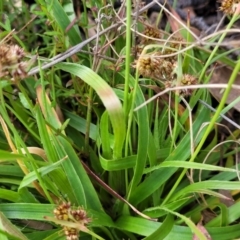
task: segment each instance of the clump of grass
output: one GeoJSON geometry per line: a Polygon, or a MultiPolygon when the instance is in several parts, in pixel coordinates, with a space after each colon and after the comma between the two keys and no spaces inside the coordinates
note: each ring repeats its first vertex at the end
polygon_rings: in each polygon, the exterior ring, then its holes
{"type": "MultiPolygon", "coordinates": [[[[235,130],[222,141],[219,137],[218,125],[225,110],[224,105],[240,66],[239,61],[234,61],[219,49],[228,31],[233,25],[237,18],[236,14],[231,18],[226,31],[217,32],[202,39],[195,35],[188,26],[177,20],[173,13],[167,12],[178,24],[174,37],[169,32],[160,30],[137,18],[146,8],[140,9],[139,13],[131,13],[132,7],[128,0],[126,20],[123,7],[118,12],[111,6],[105,7],[101,1],[88,2],[83,8],[79,19],[74,21],[84,28],[85,34],[91,26],[87,20],[89,10],[97,20],[96,34],[88,39],[82,39],[78,25],[74,25],[72,16],[74,8],[70,2],[47,1],[37,1],[33,12],[39,21],[49,23],[40,26],[42,35],[35,34],[27,41],[20,41],[32,31],[30,25],[17,34],[13,33],[11,42],[0,42],[0,57],[1,77],[0,87],[0,124],[0,173],[1,177],[0,192],[0,239],[18,238],[23,239],[87,239],[91,236],[97,239],[189,239],[196,237],[204,240],[208,234],[214,239],[222,240],[239,238],[239,176],[238,165],[233,160],[239,149],[236,145],[240,130],[235,130]],[[219,107],[214,115],[199,100],[212,106],[212,98],[203,83],[207,84],[211,76],[211,71],[207,71],[216,61],[233,67],[233,71],[219,107]],[[29,62],[25,60],[26,56],[35,56],[38,49],[40,53],[35,68],[28,71],[29,62]],[[47,221],[48,225],[40,231],[34,226],[34,222],[47,221]],[[38,42],[40,36],[43,44],[37,49],[31,49],[33,39],[38,42]],[[219,190],[228,190],[227,196],[219,190]],[[213,52],[209,51],[209,45],[214,47],[213,52]],[[138,26],[133,31],[132,22],[138,26]],[[164,94],[170,89],[174,94],[164,94]],[[16,232],[16,226],[22,230],[16,232]],[[227,205],[224,200],[232,203],[227,205]],[[140,36],[133,41],[134,36],[140,36]]],[[[1,23],[3,37],[10,33],[14,19],[1,23]]],[[[163,11],[170,11],[161,5],[163,11]]]]}

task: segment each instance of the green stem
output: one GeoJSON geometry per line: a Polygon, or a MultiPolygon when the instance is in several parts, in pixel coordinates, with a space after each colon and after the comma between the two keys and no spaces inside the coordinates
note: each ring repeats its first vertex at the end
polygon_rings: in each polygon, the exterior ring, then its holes
{"type": "Polygon", "coordinates": [[[226,28],[226,32],[223,33],[220,38],[217,45],[215,47],[209,57],[201,72],[201,74],[199,78],[199,81],[201,81],[204,76],[207,69],[211,63],[212,59],[216,53],[222,41],[223,41],[227,34],[227,30],[229,30],[237,19],[239,15],[235,14],[229,23],[226,28]]]}
{"type": "Polygon", "coordinates": [[[128,104],[129,86],[130,67],[131,59],[131,20],[131,8],[132,8],[131,4],[131,0],[127,0],[127,18],[126,25],[127,23],[126,30],[126,55],[125,70],[125,74],[124,93],[124,100],[123,104],[125,116],[126,123],[127,122],[127,118],[128,114],[127,115],[128,109],[128,104]]]}
{"type": "Polygon", "coordinates": [[[86,125],[85,143],[85,151],[88,155],[89,149],[89,140],[90,128],[92,116],[91,117],[92,113],[92,107],[93,95],[94,91],[92,87],[89,87],[89,92],[87,108],[86,125]]]}
{"type": "MultiPolygon", "coordinates": [[[[132,99],[132,106],[129,115],[129,119],[128,116],[128,108],[129,88],[130,67],[131,59],[131,21],[131,12],[132,8],[131,4],[131,0],[126,0],[127,6],[127,18],[126,25],[127,23],[126,30],[126,51],[125,72],[124,92],[124,96],[123,106],[125,117],[125,121],[127,124],[127,129],[125,145],[125,151],[124,155],[128,157],[128,146],[130,139],[130,133],[133,115],[133,111],[134,97],[132,99]]],[[[128,191],[128,172],[129,171],[125,170],[126,192],[128,191]]],[[[127,214],[129,213],[128,206],[127,208],[126,204],[123,210],[124,213],[127,214]]],[[[136,88],[134,88],[134,89],[136,92],[136,88]]],[[[137,78],[136,81],[137,83],[137,78]]]]}
{"type": "MultiPolygon", "coordinates": [[[[85,137],[84,141],[85,151],[88,155],[89,152],[89,140],[90,128],[92,117],[92,107],[93,97],[94,89],[93,91],[92,87],[89,87],[88,101],[87,106],[86,124],[86,130],[85,137]]],[[[88,16],[87,12],[86,1],[84,0],[83,3],[84,11],[84,15],[86,26],[88,26],[88,16]]],[[[92,56],[90,54],[89,57],[90,67],[93,68],[92,60],[92,56]]],[[[88,28],[86,28],[85,31],[86,38],[88,38],[88,28]]],[[[90,48],[88,44],[88,51],[90,51],[90,48]]]]}

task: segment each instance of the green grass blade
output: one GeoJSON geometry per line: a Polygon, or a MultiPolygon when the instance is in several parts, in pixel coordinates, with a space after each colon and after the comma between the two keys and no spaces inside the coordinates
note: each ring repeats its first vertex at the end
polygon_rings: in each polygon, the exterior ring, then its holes
{"type": "Polygon", "coordinates": [[[95,190],[92,185],[82,165],[80,160],[76,154],[70,143],[63,138],[59,136],[59,137],[55,139],[53,137],[53,144],[55,147],[60,159],[67,157],[65,161],[63,161],[62,165],[71,186],[71,191],[75,194],[77,201],[78,205],[82,205],[86,208],[94,209],[99,211],[103,211],[101,204],[95,190]]]}
{"type": "MultiPolygon", "coordinates": [[[[144,169],[147,159],[148,148],[149,136],[149,123],[147,106],[145,106],[136,112],[138,129],[138,138],[137,155],[136,164],[134,168],[134,175],[131,183],[131,187],[128,194],[128,198],[130,198],[132,193],[132,191],[139,183],[142,177],[144,169]]],[[[135,101],[134,105],[137,106],[145,102],[145,99],[142,91],[139,85],[136,90],[136,96],[134,100],[135,101]]],[[[136,80],[132,77],[128,80],[130,80],[130,86],[135,89],[135,82],[136,80]]]]}
{"type": "MultiPolygon", "coordinates": [[[[155,171],[140,184],[139,185],[134,191],[130,199],[131,203],[136,204],[140,203],[142,200],[146,198],[154,192],[164,184],[176,171],[176,169],[167,169],[163,168],[165,169],[160,169],[155,171]]],[[[169,155],[165,161],[169,161],[176,160],[176,156],[181,161],[186,161],[186,159],[190,157],[190,138],[189,134],[186,134],[182,139],[175,150],[169,155]]],[[[193,134],[196,135],[203,121],[206,121],[206,115],[207,117],[209,111],[201,107],[201,108],[198,115],[197,121],[194,122],[193,127],[193,134]]],[[[204,134],[204,131],[199,134],[197,139],[196,140],[196,144],[201,138],[202,134],[204,134]]]]}
{"type": "Polygon", "coordinates": [[[160,164],[160,165],[145,169],[144,173],[149,173],[155,170],[159,169],[163,167],[163,168],[167,167],[166,168],[170,167],[171,168],[179,168],[194,169],[198,169],[211,171],[215,171],[232,172],[237,172],[237,170],[235,169],[228,168],[216,166],[208,164],[197,163],[193,162],[189,162],[173,161],[167,161],[160,164]]]}
{"type": "MultiPolygon", "coordinates": [[[[40,168],[37,170],[41,175],[42,176],[43,176],[53,171],[60,166],[65,159],[63,159],[53,164],[51,164],[48,166],[40,168]]],[[[34,181],[38,179],[38,175],[37,177],[36,172],[32,172],[28,174],[23,178],[23,179],[19,187],[19,189],[20,189],[27,186],[33,182],[34,181]]]]}
{"type": "Polygon", "coordinates": [[[199,192],[210,189],[217,189],[232,190],[236,190],[240,188],[240,183],[238,182],[222,181],[212,180],[208,180],[210,181],[206,181],[198,182],[194,183],[184,188],[178,192],[173,196],[172,200],[176,200],[177,199],[181,196],[191,193],[200,191],[199,192]]]}
{"type": "Polygon", "coordinates": [[[100,155],[100,160],[102,168],[107,171],[111,171],[124,170],[129,168],[133,168],[134,167],[136,163],[137,157],[136,155],[130,156],[124,158],[120,158],[116,160],[110,160],[103,158],[104,157],[100,155]]]}
{"type": "Polygon", "coordinates": [[[164,240],[165,238],[170,232],[174,224],[174,220],[173,215],[169,214],[168,214],[166,218],[162,224],[161,224],[157,230],[147,237],[143,239],[145,240],[164,240]]]}
{"type": "Polygon", "coordinates": [[[5,189],[0,189],[0,193],[1,199],[2,199],[9,200],[7,201],[18,203],[16,202],[21,202],[21,198],[17,192],[11,190],[5,189]]]}
{"type": "MultiPolygon", "coordinates": [[[[0,229],[4,230],[5,231],[10,235],[16,239],[24,240],[28,240],[28,239],[23,233],[8,220],[4,214],[0,212],[0,229]]],[[[4,237],[0,235],[0,239],[3,240],[4,240],[4,237]]],[[[6,239],[8,239],[7,237],[6,239]]]]}
{"type": "Polygon", "coordinates": [[[109,134],[109,126],[108,121],[109,123],[108,116],[107,112],[104,112],[101,117],[100,124],[100,132],[102,147],[102,153],[103,157],[107,159],[111,159],[111,144],[109,134]]]}
{"type": "Polygon", "coordinates": [[[115,159],[122,157],[122,151],[123,145],[125,138],[125,130],[126,132],[125,126],[124,115],[122,107],[120,101],[110,86],[98,75],[89,68],[78,64],[70,63],[61,63],[56,66],[61,69],[74,75],[79,77],[93,88],[101,99],[109,115],[112,125],[114,134],[114,138],[113,157],[115,159]]]}
{"type": "MultiPolygon", "coordinates": [[[[159,227],[162,223],[155,222],[140,218],[133,217],[129,216],[124,216],[119,218],[116,222],[116,227],[122,230],[128,231],[143,236],[148,236],[158,229],[159,227]]],[[[239,224],[238,224],[226,227],[218,227],[206,228],[212,238],[212,239],[221,240],[230,240],[235,239],[240,237],[240,233],[239,224]]],[[[182,239],[187,240],[192,240],[193,238],[193,234],[190,229],[190,228],[184,226],[180,226],[174,225],[171,232],[168,234],[164,240],[182,239]]]]}

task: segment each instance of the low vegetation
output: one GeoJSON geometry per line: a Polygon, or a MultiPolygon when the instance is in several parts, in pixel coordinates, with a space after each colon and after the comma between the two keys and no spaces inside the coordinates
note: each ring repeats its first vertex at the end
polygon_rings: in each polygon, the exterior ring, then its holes
{"type": "Polygon", "coordinates": [[[234,59],[231,54],[236,50],[236,44],[226,50],[223,43],[228,33],[239,32],[234,25],[239,18],[239,3],[224,1],[220,9],[226,13],[228,21],[224,30],[214,31],[203,37],[193,29],[189,21],[183,22],[171,6],[159,4],[161,9],[154,24],[148,21],[147,10],[151,4],[135,6],[129,1],[117,9],[100,1],[83,1],[82,9],[73,1],[38,0],[30,6],[23,2],[21,7],[9,0],[0,2],[1,19],[0,28],[0,125],[0,240],[15,239],[49,240],[60,239],[132,239],[158,240],[165,239],[207,239],[228,240],[240,238],[239,220],[240,216],[238,155],[239,145],[239,125],[235,122],[229,126],[221,122],[227,112],[239,101],[239,96],[229,103],[228,98],[238,86],[234,84],[240,68],[240,61],[234,59]],[[216,70],[223,65],[230,71],[227,82],[211,82],[216,70]],[[219,103],[211,97],[210,88],[222,91],[219,103]],[[164,15],[168,20],[164,29],[157,27],[164,15]]]}

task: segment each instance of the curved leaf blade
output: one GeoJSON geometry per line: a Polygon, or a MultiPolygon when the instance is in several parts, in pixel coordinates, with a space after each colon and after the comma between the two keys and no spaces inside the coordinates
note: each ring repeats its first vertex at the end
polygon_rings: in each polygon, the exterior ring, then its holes
{"type": "Polygon", "coordinates": [[[123,145],[125,138],[126,126],[125,128],[124,114],[120,100],[110,86],[98,75],[88,67],[73,63],[61,63],[56,66],[62,70],[70,73],[80,78],[94,89],[99,96],[105,106],[110,118],[112,124],[114,136],[113,159],[122,157],[122,151],[123,145]]]}

